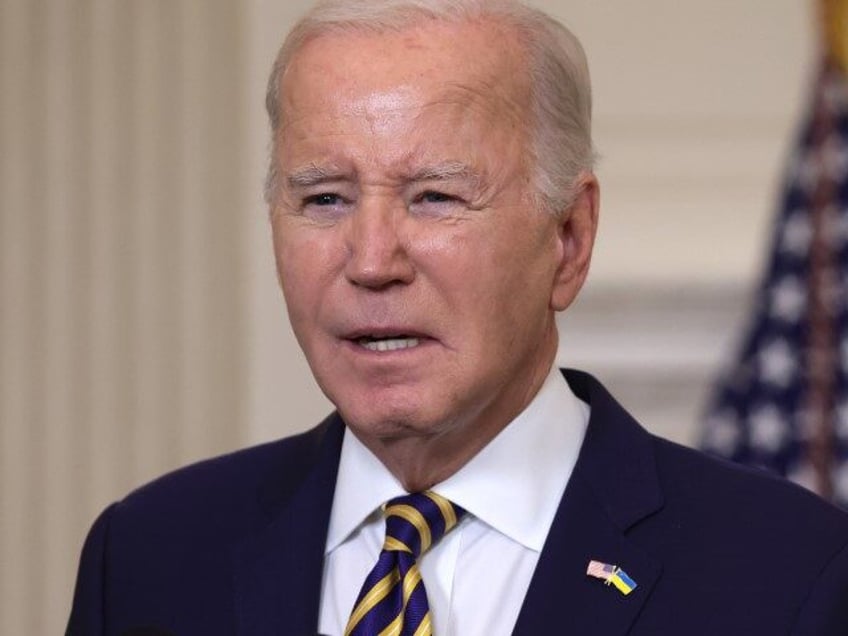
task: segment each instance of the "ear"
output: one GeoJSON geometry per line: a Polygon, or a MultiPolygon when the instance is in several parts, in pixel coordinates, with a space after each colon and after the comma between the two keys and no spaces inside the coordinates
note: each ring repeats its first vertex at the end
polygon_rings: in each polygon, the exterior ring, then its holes
{"type": "Polygon", "coordinates": [[[594,174],[586,172],[578,176],[575,200],[569,208],[563,211],[557,224],[557,235],[559,258],[552,291],[550,306],[555,311],[561,311],[567,308],[573,301],[582,287],[588,273],[598,223],[600,191],[598,181],[594,174]]]}

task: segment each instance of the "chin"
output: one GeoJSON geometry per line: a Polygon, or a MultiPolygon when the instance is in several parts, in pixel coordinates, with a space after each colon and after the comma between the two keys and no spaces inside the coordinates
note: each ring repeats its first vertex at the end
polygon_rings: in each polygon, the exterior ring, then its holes
{"type": "Polygon", "coordinates": [[[431,413],[421,412],[406,406],[402,408],[381,408],[345,409],[340,407],[339,411],[346,424],[361,438],[390,441],[399,439],[417,437],[428,437],[438,434],[440,427],[444,425],[444,419],[435,417],[431,413]]]}
{"type": "Polygon", "coordinates": [[[346,422],[351,424],[356,423],[371,427],[383,427],[395,422],[400,426],[423,419],[427,421],[429,415],[434,415],[433,401],[425,397],[434,393],[419,382],[398,383],[394,382],[382,383],[361,380],[351,382],[349,377],[340,379],[328,386],[325,393],[342,415],[346,422]]]}

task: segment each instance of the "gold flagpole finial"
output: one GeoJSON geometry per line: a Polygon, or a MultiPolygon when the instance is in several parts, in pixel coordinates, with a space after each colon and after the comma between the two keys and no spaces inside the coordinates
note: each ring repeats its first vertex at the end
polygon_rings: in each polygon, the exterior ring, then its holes
{"type": "Polygon", "coordinates": [[[848,0],[819,0],[820,35],[824,54],[839,65],[844,71],[848,71],[848,0]]]}

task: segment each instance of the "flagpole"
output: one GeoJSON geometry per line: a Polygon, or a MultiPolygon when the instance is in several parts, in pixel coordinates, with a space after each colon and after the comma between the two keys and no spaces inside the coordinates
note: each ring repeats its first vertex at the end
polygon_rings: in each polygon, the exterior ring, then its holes
{"type": "Polygon", "coordinates": [[[848,68],[848,0],[818,0],[818,16],[820,39],[823,57],[829,58],[844,71],[848,68]]]}
{"type": "Polygon", "coordinates": [[[843,35],[848,6],[847,0],[819,0],[819,28],[821,47],[821,87],[814,108],[813,148],[819,177],[813,194],[811,207],[812,243],[810,255],[809,290],[810,331],[807,355],[808,359],[809,389],[806,415],[810,440],[808,448],[809,460],[814,472],[817,492],[829,500],[833,493],[832,473],[834,461],[833,425],[836,409],[836,384],[839,344],[835,324],[835,295],[839,294],[838,272],[828,231],[839,212],[833,205],[838,201],[837,178],[828,162],[828,140],[836,133],[835,106],[832,92],[827,89],[844,72],[846,57],[845,40],[843,35]]]}

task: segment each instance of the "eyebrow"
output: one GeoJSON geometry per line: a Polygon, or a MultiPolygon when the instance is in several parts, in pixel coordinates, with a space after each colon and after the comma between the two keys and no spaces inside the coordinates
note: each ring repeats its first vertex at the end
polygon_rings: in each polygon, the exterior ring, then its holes
{"type": "Polygon", "coordinates": [[[290,188],[304,188],[332,181],[337,181],[347,178],[344,172],[332,167],[322,167],[315,165],[310,165],[303,168],[298,169],[287,175],[286,180],[290,188]]]}
{"type": "Polygon", "coordinates": [[[411,176],[411,181],[442,181],[459,178],[471,180],[476,183],[480,181],[480,175],[467,164],[461,162],[449,161],[431,166],[427,166],[415,172],[411,176]]]}
{"type": "MultiPolygon", "coordinates": [[[[405,179],[410,182],[433,181],[445,181],[453,179],[464,179],[469,180],[476,184],[481,181],[481,176],[466,163],[455,161],[449,161],[430,166],[426,166],[415,171],[405,179]]],[[[324,167],[312,164],[293,171],[286,178],[287,185],[293,189],[309,187],[335,181],[345,180],[351,178],[345,172],[332,166],[324,167]]]]}

